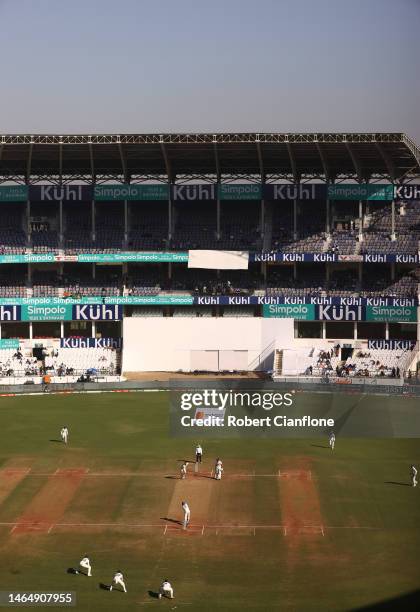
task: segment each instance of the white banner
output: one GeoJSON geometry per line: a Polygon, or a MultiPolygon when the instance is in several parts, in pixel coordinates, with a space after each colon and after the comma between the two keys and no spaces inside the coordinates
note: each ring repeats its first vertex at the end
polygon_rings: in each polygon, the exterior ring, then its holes
{"type": "Polygon", "coordinates": [[[249,253],[246,251],[228,251],[206,250],[190,250],[188,258],[188,268],[220,269],[221,270],[244,270],[248,269],[249,257],[249,253]]]}

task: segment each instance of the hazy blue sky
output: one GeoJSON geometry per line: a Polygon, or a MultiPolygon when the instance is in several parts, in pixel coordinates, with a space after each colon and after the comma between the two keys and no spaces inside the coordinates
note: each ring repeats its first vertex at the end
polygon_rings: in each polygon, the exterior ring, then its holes
{"type": "Polygon", "coordinates": [[[0,0],[0,133],[29,132],[82,132],[267,131],[404,131],[420,142],[420,0],[56,0],[0,0]]]}

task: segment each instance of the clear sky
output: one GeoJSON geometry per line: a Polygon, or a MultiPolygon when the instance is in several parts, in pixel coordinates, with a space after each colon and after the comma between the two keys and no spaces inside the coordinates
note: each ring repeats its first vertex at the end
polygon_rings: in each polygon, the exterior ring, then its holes
{"type": "Polygon", "coordinates": [[[51,133],[218,131],[403,131],[420,143],[420,0],[37,0],[0,0],[0,133],[46,132],[51,133]]]}

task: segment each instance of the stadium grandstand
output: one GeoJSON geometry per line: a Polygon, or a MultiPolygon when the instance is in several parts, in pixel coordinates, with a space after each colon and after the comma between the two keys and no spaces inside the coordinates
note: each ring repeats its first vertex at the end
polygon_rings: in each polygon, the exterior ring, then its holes
{"type": "Polygon", "coordinates": [[[420,199],[420,148],[403,133],[231,134],[0,135],[0,384],[38,383],[48,374],[53,382],[120,381],[158,372],[264,373],[279,381],[287,377],[324,381],[327,376],[349,382],[356,379],[402,383],[406,377],[417,378],[418,354],[420,199]]]}

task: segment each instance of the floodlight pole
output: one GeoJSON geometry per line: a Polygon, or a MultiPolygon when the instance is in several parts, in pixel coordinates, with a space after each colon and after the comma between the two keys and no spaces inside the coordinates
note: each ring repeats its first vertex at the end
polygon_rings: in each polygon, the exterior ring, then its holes
{"type": "Polygon", "coordinates": [[[219,158],[217,144],[217,138],[215,134],[213,137],[213,145],[216,175],[216,234],[217,240],[220,240],[221,236],[221,209],[220,192],[221,176],[219,158]]]}
{"type": "MultiPolygon", "coordinates": [[[[298,189],[300,182],[300,178],[297,169],[296,161],[294,153],[292,147],[291,143],[287,140],[286,145],[290,163],[290,166],[292,171],[294,182],[298,189]]],[[[297,225],[297,198],[293,198],[293,239],[297,240],[298,236],[297,225]]]]}
{"type": "MultiPolygon", "coordinates": [[[[120,139],[118,142],[118,147],[122,169],[123,175],[123,180],[125,184],[130,184],[130,177],[127,168],[127,164],[124,152],[122,146],[120,139]]],[[[127,247],[128,237],[128,207],[127,200],[124,200],[124,244],[125,248],[127,247]]]]}
{"type": "Polygon", "coordinates": [[[127,249],[128,241],[129,230],[128,225],[128,201],[124,199],[124,245],[127,249]]]}
{"type": "MultiPolygon", "coordinates": [[[[30,235],[31,237],[30,226],[31,204],[29,195],[28,196],[26,208],[26,246],[30,246],[30,235]]],[[[26,168],[26,173],[25,182],[28,186],[30,182],[31,171],[32,157],[33,144],[31,141],[29,152],[26,168]]],[[[31,283],[30,272],[31,267],[28,263],[28,279],[31,283]]],[[[29,193],[29,187],[27,192],[29,193]]]]}
{"type": "Polygon", "coordinates": [[[64,233],[63,222],[63,201],[60,197],[59,206],[59,242],[60,248],[63,248],[64,233]]]}
{"type": "MultiPolygon", "coordinates": [[[[95,190],[96,179],[94,159],[93,152],[92,141],[92,137],[88,135],[88,140],[89,160],[93,186],[93,194],[95,190]]],[[[96,242],[95,212],[95,199],[94,194],[91,201],[91,240],[96,242]]]]}
{"type": "Polygon", "coordinates": [[[26,237],[26,247],[30,246],[30,222],[31,208],[31,204],[29,196],[28,197],[26,204],[26,224],[25,222],[26,227],[25,231],[26,237]]]}
{"type": "Polygon", "coordinates": [[[160,140],[161,150],[164,161],[167,176],[168,186],[168,247],[172,239],[173,227],[173,219],[172,200],[171,187],[175,181],[175,177],[172,176],[172,171],[170,162],[164,142],[164,138],[161,134],[159,138],[160,140]]]}
{"type": "Polygon", "coordinates": [[[256,140],[256,145],[259,165],[260,175],[261,189],[262,191],[260,204],[261,208],[260,221],[260,235],[262,247],[264,247],[265,227],[265,202],[264,195],[265,177],[265,173],[261,146],[258,134],[256,140]]]}
{"type": "MultiPolygon", "coordinates": [[[[362,165],[361,161],[359,157],[356,153],[352,144],[348,143],[346,138],[345,146],[350,157],[352,161],[359,185],[364,182],[362,165]]],[[[359,237],[358,235],[359,242],[363,242],[363,202],[360,198],[359,203],[359,237]]]]}
{"type": "MultiPolygon", "coordinates": [[[[59,244],[61,249],[63,246],[63,234],[64,236],[63,227],[63,200],[60,196],[59,205],[59,244]]],[[[63,155],[62,142],[59,145],[59,186],[61,190],[63,181],[63,155]]]]}
{"type": "Polygon", "coordinates": [[[394,241],[396,240],[395,225],[395,199],[392,200],[391,209],[391,240],[394,241]]]}
{"type": "Polygon", "coordinates": [[[327,196],[326,203],[326,232],[328,239],[330,236],[330,200],[327,196]]]}
{"type": "Polygon", "coordinates": [[[95,200],[94,197],[91,201],[91,229],[92,241],[96,242],[96,211],[95,200]]]}
{"type": "MultiPolygon", "coordinates": [[[[319,143],[317,138],[315,142],[318,153],[320,157],[321,163],[323,170],[326,182],[329,183],[330,181],[331,175],[327,161],[326,157],[319,143]]],[[[327,196],[326,203],[326,234],[329,239],[331,229],[330,226],[330,201],[327,196]]]]}

